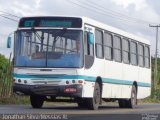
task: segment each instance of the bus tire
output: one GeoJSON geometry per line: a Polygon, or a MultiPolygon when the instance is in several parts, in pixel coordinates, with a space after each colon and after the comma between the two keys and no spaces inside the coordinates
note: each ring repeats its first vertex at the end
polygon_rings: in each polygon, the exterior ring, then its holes
{"type": "Polygon", "coordinates": [[[126,100],[122,99],[118,100],[118,101],[120,109],[121,108],[125,108],[126,106],[126,100]]]}
{"type": "Polygon", "coordinates": [[[126,101],[126,105],[128,105],[125,107],[130,108],[135,108],[137,104],[137,93],[135,85],[132,86],[131,94],[131,98],[130,99],[126,101]]]}
{"type": "Polygon", "coordinates": [[[41,108],[42,107],[44,102],[44,98],[40,96],[35,95],[31,95],[30,97],[30,101],[32,106],[32,108],[41,108]]]}
{"type": "Polygon", "coordinates": [[[86,108],[87,106],[87,102],[84,100],[81,101],[83,102],[78,102],[78,107],[81,108],[86,108]]]}
{"type": "Polygon", "coordinates": [[[88,105],[87,103],[88,106],[88,109],[95,110],[97,110],[98,109],[100,104],[101,98],[100,86],[98,82],[96,82],[95,85],[94,89],[93,98],[88,98],[87,101],[88,105]]]}

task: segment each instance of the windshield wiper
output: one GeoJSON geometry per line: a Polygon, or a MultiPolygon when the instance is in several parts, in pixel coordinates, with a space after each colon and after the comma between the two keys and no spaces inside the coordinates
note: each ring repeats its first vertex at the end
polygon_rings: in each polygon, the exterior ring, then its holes
{"type": "Polygon", "coordinates": [[[55,35],[53,42],[53,48],[51,49],[55,48],[55,44],[60,37],[61,37],[66,33],[67,29],[65,28],[61,29],[63,30],[58,31],[55,35]]]}
{"type": "Polygon", "coordinates": [[[55,39],[56,41],[58,37],[59,39],[60,35],[61,37],[66,33],[67,29],[65,28],[61,29],[63,30],[58,31],[55,35],[54,41],[55,39]]]}
{"type": "Polygon", "coordinates": [[[45,37],[42,37],[36,32],[34,28],[31,29],[33,32],[37,37],[41,42],[44,38],[45,37]]]}

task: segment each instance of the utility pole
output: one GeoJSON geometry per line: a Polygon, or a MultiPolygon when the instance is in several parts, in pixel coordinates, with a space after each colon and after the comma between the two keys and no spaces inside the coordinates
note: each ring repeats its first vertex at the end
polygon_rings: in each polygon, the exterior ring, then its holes
{"type": "Polygon", "coordinates": [[[156,29],[156,44],[155,57],[154,71],[154,79],[153,83],[154,97],[155,95],[156,88],[157,78],[157,62],[158,48],[158,32],[160,25],[155,25],[157,26],[151,25],[148,26],[151,27],[155,27],[156,29]]]}

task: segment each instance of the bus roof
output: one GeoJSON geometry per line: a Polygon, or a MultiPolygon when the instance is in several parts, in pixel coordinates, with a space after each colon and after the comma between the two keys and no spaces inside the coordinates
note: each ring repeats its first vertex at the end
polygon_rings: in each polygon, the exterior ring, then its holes
{"type": "Polygon", "coordinates": [[[124,31],[114,27],[108,25],[104,23],[99,22],[90,18],[85,17],[81,17],[84,23],[95,26],[95,27],[106,30],[107,31],[120,35],[123,35],[121,36],[126,37],[130,39],[137,40],[135,41],[140,42],[150,45],[150,41],[141,37],[138,36],[124,31]]]}

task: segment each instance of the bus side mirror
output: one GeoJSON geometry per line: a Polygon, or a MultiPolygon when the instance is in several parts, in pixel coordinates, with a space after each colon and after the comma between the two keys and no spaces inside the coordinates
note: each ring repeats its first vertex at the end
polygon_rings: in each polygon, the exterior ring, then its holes
{"type": "Polygon", "coordinates": [[[11,37],[9,36],[7,40],[7,48],[11,48],[11,37]]]}
{"type": "Polygon", "coordinates": [[[94,44],[94,37],[93,33],[89,32],[87,33],[88,39],[89,44],[94,44]]]}

